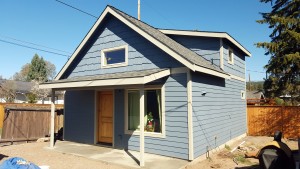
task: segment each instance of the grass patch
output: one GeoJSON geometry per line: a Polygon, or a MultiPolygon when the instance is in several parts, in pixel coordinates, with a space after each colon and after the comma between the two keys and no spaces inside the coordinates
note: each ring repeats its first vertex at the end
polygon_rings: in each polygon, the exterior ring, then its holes
{"type": "Polygon", "coordinates": [[[234,160],[238,163],[244,163],[242,164],[252,165],[252,162],[248,159],[245,158],[244,155],[238,154],[234,156],[234,160]]]}
{"type": "Polygon", "coordinates": [[[231,150],[230,146],[225,144],[225,149],[230,150],[231,150]]]}

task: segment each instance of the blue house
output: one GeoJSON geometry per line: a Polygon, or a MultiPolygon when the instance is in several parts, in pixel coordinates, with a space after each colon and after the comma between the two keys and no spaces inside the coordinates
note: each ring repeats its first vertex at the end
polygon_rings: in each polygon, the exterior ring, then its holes
{"type": "MultiPolygon", "coordinates": [[[[246,132],[245,68],[245,56],[252,56],[244,47],[228,34],[224,32],[211,32],[180,30],[163,30],[157,29],[111,6],[107,6],[106,8],[59,73],[54,81],[41,84],[40,88],[51,88],[53,92],[60,90],[66,90],[65,99],[64,139],[70,141],[89,144],[105,144],[117,149],[124,149],[140,151],[142,166],[144,152],[190,160],[193,160],[209,151],[234,139],[243,136],[246,132]]],[[[50,144],[53,146],[53,130],[50,144]]]]}

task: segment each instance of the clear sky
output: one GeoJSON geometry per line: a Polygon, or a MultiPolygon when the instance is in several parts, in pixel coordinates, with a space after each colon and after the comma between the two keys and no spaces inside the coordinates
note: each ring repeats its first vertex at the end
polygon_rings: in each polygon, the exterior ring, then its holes
{"type": "MultiPolygon", "coordinates": [[[[35,53],[56,65],[57,73],[67,61],[68,57],[61,55],[71,55],[97,19],[66,6],[54,0],[5,0],[0,2],[0,73],[4,78],[8,78],[12,77],[14,73],[19,71],[23,65],[30,62],[35,53]],[[15,43],[56,53],[63,54],[60,55],[14,45],[9,43],[15,43]],[[15,39],[36,44],[43,46],[38,46],[14,40],[15,39]]],[[[264,80],[265,75],[263,67],[268,63],[269,57],[264,55],[265,51],[254,46],[254,43],[262,41],[270,41],[269,35],[271,31],[266,25],[262,25],[254,22],[262,17],[258,12],[269,12],[272,5],[261,3],[257,0],[155,0],[141,0],[141,20],[157,28],[190,30],[213,31],[227,32],[252,53],[252,57],[246,58],[247,72],[246,76],[248,81],[248,74],[250,73],[252,81],[264,80]]],[[[111,5],[123,11],[132,16],[137,17],[137,0],[60,0],[91,14],[98,17],[107,5],[111,5]]]]}

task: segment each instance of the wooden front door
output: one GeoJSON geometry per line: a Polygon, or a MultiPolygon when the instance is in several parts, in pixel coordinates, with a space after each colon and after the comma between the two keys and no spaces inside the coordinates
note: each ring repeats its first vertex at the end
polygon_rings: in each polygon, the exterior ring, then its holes
{"type": "Polygon", "coordinates": [[[108,143],[112,143],[113,135],[113,95],[112,91],[100,91],[102,92],[98,92],[98,136],[98,142],[108,143]]]}

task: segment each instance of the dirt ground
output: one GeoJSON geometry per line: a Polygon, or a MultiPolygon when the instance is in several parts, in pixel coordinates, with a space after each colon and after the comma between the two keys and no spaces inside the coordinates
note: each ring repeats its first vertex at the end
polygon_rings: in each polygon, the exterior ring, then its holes
{"type": "MultiPolygon", "coordinates": [[[[259,163],[258,159],[252,158],[245,158],[244,156],[246,152],[255,152],[265,146],[269,142],[273,141],[273,137],[256,137],[248,136],[244,138],[235,142],[231,145],[226,145],[223,147],[219,147],[219,151],[211,153],[210,157],[204,160],[194,162],[187,166],[186,169],[241,169],[259,169],[259,163]]],[[[282,139],[282,142],[286,143],[292,151],[294,150],[298,150],[298,141],[292,140],[282,139]]]]}
{"type": "MultiPolygon", "coordinates": [[[[106,169],[120,169],[125,167],[123,166],[119,166],[107,163],[73,155],[51,151],[45,148],[50,144],[47,142],[42,142],[38,143],[30,143],[20,144],[16,145],[0,146],[0,164],[7,159],[13,157],[21,157],[40,166],[45,165],[50,166],[50,169],[80,169],[84,168],[95,169],[101,168],[106,169]]],[[[259,149],[269,142],[274,139],[270,137],[252,137],[249,136],[237,141],[231,145],[227,145],[224,147],[219,147],[217,152],[210,152],[209,158],[199,161],[195,160],[184,168],[187,169],[209,169],[213,168],[220,169],[258,169],[258,160],[250,158],[244,158],[244,153],[247,151],[251,151],[259,149]],[[245,141],[241,146],[240,144],[244,141],[245,141]],[[241,148],[237,148],[239,144],[241,148]]],[[[282,140],[293,150],[298,150],[298,141],[282,140]]]]}

